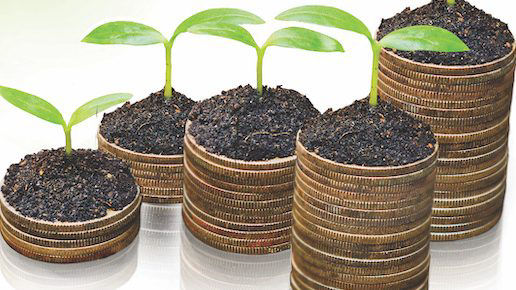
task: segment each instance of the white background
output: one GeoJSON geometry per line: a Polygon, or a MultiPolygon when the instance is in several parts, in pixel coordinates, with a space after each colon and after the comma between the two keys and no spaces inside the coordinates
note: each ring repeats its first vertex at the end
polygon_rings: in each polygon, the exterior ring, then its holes
{"type": "MultiPolygon", "coordinates": [[[[137,47],[116,45],[106,46],[81,43],[81,39],[96,26],[108,21],[125,20],[140,22],[155,27],[169,38],[180,21],[197,12],[212,7],[232,7],[245,9],[257,14],[268,22],[264,25],[247,27],[261,44],[273,30],[296,24],[273,21],[274,16],[289,8],[304,4],[322,4],[336,6],[358,16],[374,33],[382,18],[390,17],[407,6],[415,7],[425,4],[430,0],[393,1],[279,0],[246,1],[242,0],[182,0],[0,0],[0,85],[16,88],[43,97],[61,110],[66,120],[78,106],[92,98],[115,92],[132,92],[135,96],[133,101],[137,101],[162,88],[164,83],[164,48],[160,45],[137,47]]],[[[307,95],[318,109],[339,108],[367,95],[369,90],[371,59],[369,44],[366,39],[356,34],[313,26],[317,30],[328,33],[342,42],[347,53],[324,54],[280,48],[270,48],[265,56],[264,71],[264,83],[271,86],[282,85],[307,95]]],[[[516,213],[515,182],[509,177],[504,216],[500,226],[486,236],[462,243],[434,245],[431,284],[433,289],[511,289],[515,281],[514,272],[516,257],[516,213]]],[[[174,88],[195,100],[201,100],[224,90],[248,83],[255,84],[255,50],[233,41],[203,36],[184,34],[176,40],[172,55],[174,88]]],[[[47,148],[64,146],[64,137],[59,127],[30,116],[0,99],[0,176],[10,164],[17,162],[25,155],[47,148]]],[[[161,287],[174,288],[181,284],[179,270],[179,255],[164,252],[161,256],[168,263],[142,264],[142,256],[149,253],[141,250],[141,239],[136,271],[121,280],[126,289],[161,287]]],[[[488,1],[470,0],[476,5],[508,23],[515,33],[514,2],[507,0],[488,1]]],[[[101,119],[100,115],[76,126],[72,133],[74,147],[96,148],[95,133],[101,119]]],[[[20,277],[6,274],[0,277],[0,289],[6,289],[15,285],[27,285],[19,281],[34,271],[34,264],[18,257],[2,244],[3,254],[18,260],[27,272],[20,277]]],[[[48,276],[53,275],[66,280],[66,276],[50,266],[46,266],[48,276]]],[[[513,156],[510,160],[509,176],[513,174],[516,161],[513,156]]],[[[177,242],[178,234],[162,241],[172,243],[177,242]]],[[[287,284],[286,278],[274,285],[279,288],[287,284]]],[[[511,135],[510,149],[516,148],[515,139],[511,135]]],[[[74,284],[62,283],[54,287],[67,288],[74,284]]],[[[42,285],[49,281],[39,277],[42,285]]]]}

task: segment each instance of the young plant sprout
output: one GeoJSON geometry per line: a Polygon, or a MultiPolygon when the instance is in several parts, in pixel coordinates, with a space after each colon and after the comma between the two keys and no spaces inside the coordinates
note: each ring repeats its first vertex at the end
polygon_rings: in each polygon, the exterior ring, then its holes
{"type": "Polygon", "coordinates": [[[171,55],[172,47],[177,37],[182,33],[187,31],[191,26],[207,22],[220,23],[227,23],[236,25],[249,24],[261,24],[265,23],[261,18],[251,13],[242,10],[229,8],[216,8],[203,11],[196,14],[183,21],[176,29],[173,35],[170,39],[166,39],[159,31],[149,26],[139,23],[123,21],[112,22],[104,24],[96,28],[85,37],[82,42],[101,44],[148,45],[160,43],[164,45],[166,53],[166,80],[164,92],[164,97],[168,99],[172,98],[171,65],[171,55]]]}
{"type": "Polygon", "coordinates": [[[36,96],[11,88],[0,86],[0,96],[15,106],[35,116],[52,123],[59,125],[61,125],[64,131],[66,142],[65,151],[68,156],[72,154],[71,139],[71,131],[72,127],[94,115],[103,111],[115,105],[128,101],[132,96],[131,94],[121,93],[111,94],[94,99],[79,107],[72,115],[68,123],[65,122],[61,113],[50,103],[36,96]]]}
{"type": "Polygon", "coordinates": [[[302,6],[285,11],[276,17],[277,20],[294,21],[316,24],[355,32],[366,36],[370,42],[373,53],[373,61],[372,76],[370,98],[370,106],[378,106],[378,88],[377,90],[379,59],[380,53],[382,48],[388,48],[396,50],[409,51],[459,52],[469,51],[469,47],[450,31],[438,27],[422,25],[407,27],[391,32],[379,41],[375,40],[367,27],[364,23],[349,13],[333,7],[312,5],[314,6],[302,6]]]}
{"type": "Polygon", "coordinates": [[[263,93],[262,76],[263,60],[267,47],[274,46],[290,48],[295,48],[312,51],[325,52],[345,52],[341,45],[336,39],[315,31],[304,28],[294,27],[283,28],[272,33],[262,46],[258,45],[250,33],[245,29],[237,25],[225,23],[204,23],[189,27],[188,31],[197,34],[203,34],[221,37],[236,40],[255,48],[257,55],[257,90],[260,97],[263,93]]]}
{"type": "Polygon", "coordinates": [[[456,0],[447,0],[448,5],[452,7],[455,6],[456,2],[456,0]]]}

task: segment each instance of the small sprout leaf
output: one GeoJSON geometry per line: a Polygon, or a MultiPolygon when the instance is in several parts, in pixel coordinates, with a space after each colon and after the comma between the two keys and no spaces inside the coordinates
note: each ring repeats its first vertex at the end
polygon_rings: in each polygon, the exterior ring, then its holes
{"type": "Polygon", "coordinates": [[[326,52],[344,52],[344,50],[340,43],[335,39],[326,35],[309,29],[297,27],[288,27],[276,31],[269,37],[264,46],[266,47],[271,46],[277,46],[281,47],[302,49],[311,51],[326,52]]]}
{"type": "Polygon", "coordinates": [[[373,43],[374,40],[367,26],[361,21],[352,15],[342,10],[333,7],[316,5],[309,5],[307,6],[303,6],[290,9],[280,14],[274,19],[288,21],[294,21],[315,24],[325,26],[332,27],[355,32],[364,35],[373,43]]]}
{"type": "Polygon", "coordinates": [[[209,9],[198,13],[190,17],[184,21],[178,26],[173,35],[171,41],[172,41],[180,34],[188,31],[192,26],[200,24],[209,22],[220,23],[224,23],[237,25],[248,24],[262,24],[266,22],[256,15],[246,11],[238,9],[230,8],[215,8],[213,9],[209,9]]]}
{"type": "Polygon", "coordinates": [[[85,120],[90,117],[107,109],[115,105],[128,101],[132,96],[131,94],[121,93],[117,93],[104,96],[94,99],[88,102],[77,109],[72,115],[68,125],[69,128],[85,120]]]}
{"type": "Polygon", "coordinates": [[[405,51],[424,51],[447,52],[464,52],[470,50],[466,44],[457,36],[448,30],[432,26],[420,25],[418,26],[412,26],[393,31],[380,40],[380,45],[383,47],[405,51]]]}
{"type": "Polygon", "coordinates": [[[119,21],[115,22],[110,22],[102,25],[96,28],[85,37],[82,41],[83,42],[99,44],[115,44],[138,45],[147,45],[159,43],[164,43],[168,42],[160,32],[149,26],[139,23],[124,21],[119,21]]]}
{"type": "Polygon", "coordinates": [[[63,118],[61,113],[50,103],[36,96],[14,89],[0,86],[0,95],[6,100],[13,105],[35,116],[52,123],[59,125],[66,126],[66,123],[63,118]]]}
{"type": "Polygon", "coordinates": [[[251,34],[244,28],[238,25],[233,24],[212,22],[207,22],[209,23],[204,23],[195,25],[189,28],[187,31],[196,34],[202,34],[216,36],[230,39],[238,41],[258,49],[258,46],[255,41],[251,34]]]}

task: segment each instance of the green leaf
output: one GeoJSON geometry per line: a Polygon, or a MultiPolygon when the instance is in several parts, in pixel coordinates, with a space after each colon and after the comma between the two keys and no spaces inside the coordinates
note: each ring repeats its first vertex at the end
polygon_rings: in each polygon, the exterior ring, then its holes
{"type": "Polygon", "coordinates": [[[121,93],[117,93],[100,97],[92,100],[83,105],[76,110],[72,115],[69,122],[68,127],[70,128],[75,125],[87,119],[92,116],[105,110],[115,105],[128,101],[132,96],[131,94],[121,93]]]}
{"type": "Polygon", "coordinates": [[[265,43],[264,47],[273,46],[302,49],[311,51],[326,52],[344,52],[344,50],[340,43],[335,39],[326,35],[309,29],[297,27],[288,27],[277,31],[272,34],[265,43]]]}
{"type": "Polygon", "coordinates": [[[216,36],[236,40],[255,48],[259,48],[251,34],[244,28],[240,26],[232,24],[224,23],[204,23],[202,24],[194,25],[188,29],[188,33],[189,32],[196,34],[200,34],[216,36]]]}
{"type": "Polygon", "coordinates": [[[373,43],[374,40],[369,30],[365,24],[357,18],[346,12],[337,8],[327,6],[311,5],[293,8],[286,11],[277,16],[275,19],[287,21],[294,21],[315,24],[325,26],[332,27],[355,32],[364,35],[373,43]]]}
{"type": "Polygon", "coordinates": [[[96,28],[85,37],[82,41],[83,42],[99,44],[116,44],[139,45],[147,45],[159,43],[166,43],[167,41],[160,32],[151,27],[139,23],[123,21],[117,21],[104,24],[96,28]]]}
{"type": "Polygon", "coordinates": [[[412,26],[403,28],[390,33],[380,40],[380,45],[383,47],[405,51],[422,51],[449,52],[462,52],[470,50],[466,44],[457,36],[448,30],[432,26],[421,25],[419,26],[412,26]]]}
{"type": "Polygon", "coordinates": [[[180,34],[188,31],[192,26],[200,24],[209,22],[218,23],[224,23],[237,25],[248,24],[262,24],[266,22],[256,15],[246,11],[238,9],[228,8],[215,8],[213,9],[209,9],[198,13],[192,16],[185,20],[177,27],[171,40],[172,41],[180,34]]]}
{"type": "Polygon", "coordinates": [[[53,105],[42,99],[36,96],[14,89],[0,86],[0,95],[6,100],[10,103],[19,108],[35,116],[52,123],[64,126],[67,126],[61,114],[53,105]]]}

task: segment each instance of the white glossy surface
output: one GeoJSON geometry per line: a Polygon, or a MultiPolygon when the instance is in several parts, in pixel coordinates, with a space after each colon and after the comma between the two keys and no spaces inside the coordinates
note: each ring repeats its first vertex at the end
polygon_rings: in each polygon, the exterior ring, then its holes
{"type": "MultiPolygon", "coordinates": [[[[94,97],[114,92],[133,92],[135,102],[164,86],[164,51],[159,45],[144,47],[87,45],[79,41],[92,29],[106,21],[123,20],[138,21],[155,27],[168,36],[183,19],[201,10],[214,7],[236,7],[255,12],[269,22],[263,26],[248,26],[260,44],[271,32],[286,24],[271,20],[280,12],[295,5],[312,4],[334,5],[359,16],[373,32],[382,18],[390,17],[407,6],[418,7],[430,0],[381,1],[303,0],[265,0],[255,1],[233,0],[195,0],[181,1],[159,0],[0,0],[0,85],[14,87],[45,98],[61,110],[66,119],[80,105],[94,97]]],[[[142,229],[137,244],[119,254],[100,261],[73,265],[55,265],[37,262],[19,255],[1,241],[0,289],[111,289],[119,286],[124,289],[288,289],[288,253],[265,257],[254,257],[226,254],[200,244],[181,231],[180,211],[177,206],[167,207],[144,206],[142,229]]],[[[293,88],[307,95],[318,109],[340,108],[368,94],[371,56],[367,40],[356,34],[313,26],[340,40],[347,52],[343,54],[324,54],[277,48],[268,49],[264,65],[264,84],[293,88]]],[[[516,158],[511,154],[504,216],[501,224],[494,230],[480,237],[465,241],[432,245],[431,289],[514,289],[516,260],[516,207],[514,172],[516,158]]],[[[239,43],[221,39],[185,34],[178,39],[173,50],[173,79],[175,88],[197,101],[241,84],[254,83],[255,55],[253,50],[239,43]]],[[[30,153],[63,145],[64,139],[60,128],[28,116],[0,98],[0,172],[30,153]]],[[[72,135],[74,147],[96,148],[95,134],[101,119],[100,115],[76,126],[72,135]]],[[[514,18],[515,1],[503,0],[492,1],[470,0],[476,5],[509,23],[516,33],[514,18]]],[[[510,149],[516,149],[515,139],[511,134],[510,149]]]]}

